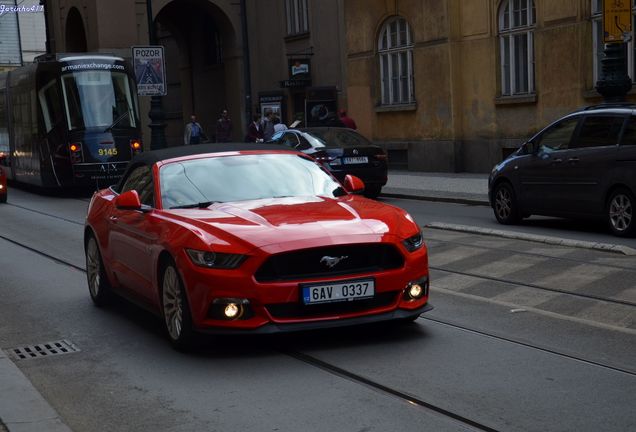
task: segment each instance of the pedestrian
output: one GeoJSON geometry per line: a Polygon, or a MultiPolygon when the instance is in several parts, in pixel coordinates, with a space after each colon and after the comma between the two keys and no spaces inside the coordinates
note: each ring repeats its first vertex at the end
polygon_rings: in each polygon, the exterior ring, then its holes
{"type": "Polygon", "coordinates": [[[270,141],[274,133],[273,112],[270,110],[266,110],[265,113],[265,118],[263,122],[263,138],[265,142],[270,141]]]}
{"type": "Polygon", "coordinates": [[[231,142],[232,138],[232,128],[233,128],[231,119],[229,118],[227,109],[224,109],[221,113],[216,125],[216,142],[220,143],[231,142]]]}
{"type": "Polygon", "coordinates": [[[274,128],[274,133],[286,130],[288,129],[286,125],[285,124],[281,122],[280,118],[278,116],[274,116],[273,120],[274,128]]]}
{"type": "Polygon", "coordinates": [[[254,114],[252,123],[250,123],[245,140],[247,142],[263,142],[263,128],[261,122],[261,118],[260,114],[254,114]]]}
{"type": "Polygon", "coordinates": [[[196,120],[196,115],[192,113],[191,117],[191,122],[186,125],[184,133],[184,144],[186,145],[197,144],[201,143],[201,139],[205,135],[201,126],[196,120]]]}
{"type": "Polygon", "coordinates": [[[347,115],[347,111],[344,109],[340,109],[338,113],[339,113],[340,120],[344,125],[346,127],[355,130],[357,130],[357,126],[355,122],[352,118],[347,115]]]}

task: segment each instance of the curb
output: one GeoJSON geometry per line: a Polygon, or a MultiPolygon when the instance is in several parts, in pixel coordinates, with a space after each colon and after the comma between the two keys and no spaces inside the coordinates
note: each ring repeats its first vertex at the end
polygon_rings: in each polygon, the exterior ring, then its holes
{"type": "Polygon", "coordinates": [[[380,193],[380,197],[416,200],[423,201],[438,202],[462,204],[477,206],[490,206],[489,201],[476,198],[464,198],[444,196],[433,196],[427,195],[427,196],[402,193],[384,192],[384,191],[380,193]]]}
{"type": "Polygon", "coordinates": [[[7,430],[11,432],[43,431],[50,432],[71,432],[70,428],[62,421],[59,415],[49,404],[21,371],[9,358],[4,351],[0,350],[0,387],[3,396],[0,402],[0,431],[7,430]]]}
{"type": "Polygon", "coordinates": [[[547,244],[569,247],[587,249],[620,254],[628,256],[636,256],[636,250],[627,246],[612,244],[573,240],[554,237],[530,234],[470,226],[434,222],[423,226],[426,228],[484,235],[520,240],[530,241],[547,244]]]}

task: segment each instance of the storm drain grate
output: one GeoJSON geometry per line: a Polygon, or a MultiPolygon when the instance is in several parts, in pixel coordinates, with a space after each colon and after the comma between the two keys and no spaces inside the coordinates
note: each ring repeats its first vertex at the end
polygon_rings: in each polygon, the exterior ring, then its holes
{"type": "Polygon", "coordinates": [[[18,360],[47,357],[72,353],[80,351],[74,344],[67,340],[61,340],[52,342],[13,348],[7,350],[8,353],[13,359],[18,360]]]}

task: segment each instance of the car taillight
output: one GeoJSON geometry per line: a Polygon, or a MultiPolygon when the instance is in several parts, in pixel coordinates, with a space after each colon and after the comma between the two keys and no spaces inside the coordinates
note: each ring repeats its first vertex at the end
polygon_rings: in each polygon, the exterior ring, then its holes
{"type": "Polygon", "coordinates": [[[318,153],[314,155],[313,154],[314,159],[318,162],[323,164],[332,162],[337,158],[325,153],[318,153]]]}
{"type": "Polygon", "coordinates": [[[381,153],[383,154],[377,154],[373,156],[378,160],[382,160],[384,161],[388,160],[388,155],[385,153],[381,153]]]}
{"type": "Polygon", "coordinates": [[[82,143],[80,142],[76,142],[74,143],[70,143],[68,149],[69,147],[69,154],[71,163],[73,164],[77,163],[82,162],[83,157],[82,152],[82,143]]]}
{"type": "Polygon", "coordinates": [[[141,152],[143,148],[141,140],[137,139],[131,139],[130,141],[130,145],[132,153],[135,154],[139,153],[141,152]]]}

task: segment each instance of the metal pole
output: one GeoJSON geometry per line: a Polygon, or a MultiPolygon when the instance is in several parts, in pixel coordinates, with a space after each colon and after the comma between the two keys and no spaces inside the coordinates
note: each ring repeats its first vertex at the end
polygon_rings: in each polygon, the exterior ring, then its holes
{"type": "MultiPolygon", "coordinates": [[[[162,98],[159,96],[151,96],[151,108],[149,112],[149,117],[151,121],[149,126],[151,130],[151,149],[159,149],[167,147],[167,144],[165,134],[165,114],[162,107],[162,98]]],[[[156,45],[157,41],[152,10],[151,0],[146,0],[149,41],[150,45],[156,45]]]]}
{"type": "MultiPolygon", "coordinates": [[[[18,41],[20,57],[20,66],[24,66],[24,60],[23,56],[22,47],[21,33],[20,28],[19,13],[15,12],[17,28],[18,41]]],[[[15,0],[14,5],[15,3],[16,9],[18,8],[17,0],[15,0]]]]}
{"type": "Polygon", "coordinates": [[[245,98],[245,112],[246,120],[245,125],[249,126],[252,120],[252,104],[251,97],[252,93],[251,82],[251,72],[250,57],[248,35],[248,26],[247,15],[246,0],[241,0],[240,6],[241,8],[241,20],[242,30],[243,48],[244,76],[245,98]]]}
{"type": "Polygon", "coordinates": [[[45,34],[46,40],[45,45],[46,53],[49,54],[53,53],[53,47],[54,43],[52,43],[50,32],[49,22],[48,17],[48,6],[46,0],[40,0],[39,4],[44,7],[43,8],[45,27],[45,34]]]}

